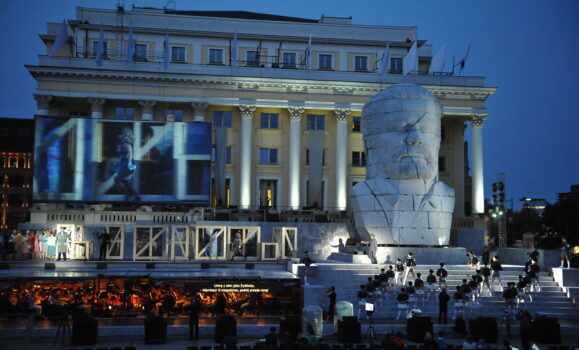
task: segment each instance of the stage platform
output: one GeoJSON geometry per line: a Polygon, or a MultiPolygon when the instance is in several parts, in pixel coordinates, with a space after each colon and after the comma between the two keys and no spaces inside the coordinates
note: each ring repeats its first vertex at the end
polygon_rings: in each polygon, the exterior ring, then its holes
{"type": "Polygon", "coordinates": [[[0,280],[29,279],[79,279],[133,277],[141,277],[146,276],[153,279],[230,279],[235,278],[240,279],[283,280],[297,280],[299,277],[287,271],[287,262],[276,263],[272,262],[206,262],[202,263],[196,262],[149,262],[115,261],[84,261],[72,260],[68,261],[18,261],[8,262],[8,269],[0,270],[0,280]],[[47,269],[45,264],[54,264],[54,269],[47,269]]]}

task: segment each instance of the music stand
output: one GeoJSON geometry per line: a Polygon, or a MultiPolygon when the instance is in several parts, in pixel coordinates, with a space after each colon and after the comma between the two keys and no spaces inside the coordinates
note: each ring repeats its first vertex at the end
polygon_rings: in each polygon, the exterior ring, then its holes
{"type": "Polygon", "coordinates": [[[71,342],[72,335],[69,320],[69,315],[63,309],[56,319],[58,326],[57,331],[53,340],[53,347],[55,346],[58,340],[60,333],[62,337],[62,346],[65,346],[66,338],[66,334],[68,331],[68,337],[69,345],[71,342]]]}
{"type": "Polygon", "coordinates": [[[367,341],[371,344],[374,344],[375,333],[374,322],[372,316],[375,310],[374,308],[374,304],[366,302],[365,306],[365,310],[367,314],[369,322],[369,324],[364,336],[367,341]]]}

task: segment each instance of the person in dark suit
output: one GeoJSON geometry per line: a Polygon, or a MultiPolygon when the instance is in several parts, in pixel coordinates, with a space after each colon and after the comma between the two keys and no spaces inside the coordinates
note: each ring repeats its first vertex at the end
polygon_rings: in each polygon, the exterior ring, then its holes
{"type": "Polygon", "coordinates": [[[439,314],[438,319],[439,323],[443,322],[445,325],[447,322],[447,308],[448,302],[451,298],[444,287],[439,294],[438,298],[439,300],[439,314]]]}
{"type": "Polygon", "coordinates": [[[201,303],[198,297],[195,295],[191,301],[187,308],[189,316],[189,340],[193,340],[193,333],[195,333],[195,340],[198,340],[199,336],[199,313],[201,310],[201,303]]]}

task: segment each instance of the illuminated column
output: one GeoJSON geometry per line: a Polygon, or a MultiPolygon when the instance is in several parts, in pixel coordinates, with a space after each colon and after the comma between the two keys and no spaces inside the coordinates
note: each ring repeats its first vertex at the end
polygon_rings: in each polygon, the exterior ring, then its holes
{"type": "Polygon", "coordinates": [[[474,215],[484,213],[484,183],[483,160],[483,125],[488,116],[487,114],[471,114],[472,130],[472,214],[474,215]]]}
{"type": "Polygon", "coordinates": [[[34,98],[37,102],[37,109],[38,107],[37,115],[49,115],[50,113],[50,105],[52,98],[52,96],[48,95],[40,95],[36,94],[35,93],[34,98]]]}
{"type": "Polygon", "coordinates": [[[208,102],[191,102],[191,106],[194,110],[193,119],[194,122],[204,122],[205,120],[205,112],[208,106],[208,102]]]}
{"type": "Polygon", "coordinates": [[[453,147],[454,153],[453,169],[452,171],[455,176],[454,186],[455,190],[455,204],[454,211],[455,217],[464,218],[465,216],[464,204],[465,200],[465,184],[464,180],[465,176],[465,163],[464,150],[465,146],[464,139],[464,130],[466,125],[463,121],[448,124],[452,126],[454,134],[453,140],[454,142],[453,147]]]}
{"type": "Polygon", "coordinates": [[[251,202],[251,184],[252,162],[252,121],[253,115],[256,109],[256,105],[243,104],[239,106],[242,119],[241,133],[240,166],[240,171],[239,208],[244,209],[249,209],[251,202]]]}
{"type": "Polygon", "coordinates": [[[146,100],[142,100],[138,102],[142,107],[142,120],[150,121],[153,120],[153,114],[154,106],[156,105],[156,101],[146,100]]]}
{"type": "Polygon", "coordinates": [[[301,178],[300,175],[301,163],[300,159],[301,135],[301,121],[304,111],[304,107],[294,106],[289,106],[288,110],[290,121],[290,134],[289,157],[289,194],[288,198],[289,200],[288,205],[291,209],[296,210],[300,208],[300,182],[301,178]]]}
{"type": "Polygon", "coordinates": [[[101,119],[103,116],[103,110],[104,104],[106,100],[101,98],[88,98],[88,102],[90,103],[91,107],[91,118],[96,119],[101,119]]]}
{"type": "Polygon", "coordinates": [[[336,182],[335,195],[336,200],[335,204],[336,210],[345,210],[347,203],[347,136],[347,121],[351,111],[349,108],[335,108],[334,113],[337,121],[336,144],[336,182]]]}

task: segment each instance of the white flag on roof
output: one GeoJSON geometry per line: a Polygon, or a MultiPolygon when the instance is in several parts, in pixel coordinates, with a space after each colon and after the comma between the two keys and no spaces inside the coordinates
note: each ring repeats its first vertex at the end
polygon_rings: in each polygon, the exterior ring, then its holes
{"type": "Polygon", "coordinates": [[[436,72],[444,72],[445,60],[446,42],[443,43],[443,44],[436,54],[433,58],[430,65],[429,74],[432,74],[436,72]]]}
{"type": "Polygon", "coordinates": [[[102,57],[105,53],[104,52],[104,30],[102,24],[101,24],[100,28],[98,45],[97,48],[96,58],[96,62],[98,66],[101,66],[102,62],[102,57]]]}
{"type": "Polygon", "coordinates": [[[414,42],[411,48],[406,55],[403,60],[403,74],[406,75],[409,73],[418,71],[418,62],[417,45],[417,41],[414,41],[414,42]]]}
{"type": "Polygon", "coordinates": [[[238,47],[237,30],[234,34],[233,39],[231,46],[231,66],[237,66],[238,64],[238,47]]]}
{"type": "Polygon", "coordinates": [[[381,76],[388,73],[389,53],[389,43],[387,43],[387,45],[385,47],[381,62],[380,63],[378,71],[378,74],[381,76]]]}
{"type": "Polygon", "coordinates": [[[167,71],[169,67],[170,57],[170,49],[169,36],[167,31],[165,36],[164,43],[164,70],[167,71]]]}
{"type": "Polygon", "coordinates": [[[305,51],[305,69],[311,69],[311,35],[310,33],[308,44],[305,51]]]}
{"type": "Polygon", "coordinates": [[[66,23],[64,19],[56,35],[55,41],[54,42],[49,53],[49,57],[52,58],[66,43],[68,39],[68,31],[66,23]]]}
{"type": "Polygon", "coordinates": [[[132,23],[129,29],[129,34],[127,52],[126,63],[128,63],[132,62],[135,54],[135,42],[132,23]]]}

